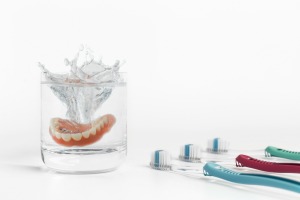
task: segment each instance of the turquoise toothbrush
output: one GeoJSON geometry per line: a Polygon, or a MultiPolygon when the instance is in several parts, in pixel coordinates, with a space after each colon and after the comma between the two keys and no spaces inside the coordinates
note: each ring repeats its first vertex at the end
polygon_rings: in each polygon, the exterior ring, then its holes
{"type": "Polygon", "coordinates": [[[213,176],[221,179],[240,184],[258,185],[262,186],[266,186],[278,188],[300,193],[300,182],[293,180],[276,176],[262,174],[250,173],[242,173],[230,170],[223,167],[215,163],[208,163],[203,167],[203,171],[205,176],[213,176]]]}
{"type": "Polygon", "coordinates": [[[271,146],[268,146],[265,150],[265,156],[268,157],[274,157],[287,159],[300,161],[300,152],[292,151],[279,148],[271,146]]]}

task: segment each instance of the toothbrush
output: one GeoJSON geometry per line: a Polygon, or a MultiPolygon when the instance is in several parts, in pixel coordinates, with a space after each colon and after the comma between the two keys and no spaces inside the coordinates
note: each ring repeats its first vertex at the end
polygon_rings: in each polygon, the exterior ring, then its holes
{"type": "Polygon", "coordinates": [[[202,162],[202,151],[200,146],[199,145],[191,144],[187,144],[180,147],[180,149],[179,160],[187,162],[198,163],[202,162]]]}
{"type": "Polygon", "coordinates": [[[227,169],[215,163],[208,163],[203,167],[203,171],[205,176],[213,176],[221,179],[240,184],[257,185],[261,186],[265,186],[288,190],[293,192],[300,193],[300,182],[290,179],[277,176],[263,174],[253,173],[242,173],[227,169]]]}
{"type": "MultiPolygon", "coordinates": [[[[241,173],[227,169],[215,163],[209,162],[203,166],[203,176],[211,176],[215,177],[231,182],[241,184],[257,185],[273,187],[287,190],[295,192],[300,193],[300,182],[285,178],[275,176],[260,174],[245,173],[241,173]]],[[[150,167],[154,169],[159,170],[173,172],[178,173],[182,175],[189,175],[195,177],[199,177],[200,173],[192,173],[195,171],[184,167],[177,166],[173,166],[171,162],[171,155],[165,151],[159,150],[152,153],[151,158],[150,167]]]]}
{"type": "Polygon", "coordinates": [[[162,150],[157,150],[151,154],[151,160],[150,164],[151,168],[166,171],[179,172],[187,174],[188,173],[193,173],[194,175],[200,172],[201,173],[202,173],[201,168],[200,170],[198,166],[195,167],[186,165],[183,165],[185,166],[173,164],[172,161],[173,160],[171,155],[168,151],[162,150]]]}
{"type": "Polygon", "coordinates": [[[285,173],[300,173],[300,163],[286,163],[272,162],[261,160],[251,157],[250,156],[241,154],[236,159],[236,166],[239,167],[248,167],[250,168],[268,172],[285,173]]]}
{"type": "Polygon", "coordinates": [[[292,151],[279,148],[271,146],[268,146],[265,150],[265,156],[268,157],[272,157],[288,159],[293,160],[300,161],[300,152],[292,151]]]}
{"type": "MultiPolygon", "coordinates": [[[[241,151],[242,150],[237,150],[229,149],[229,142],[223,139],[219,138],[214,138],[209,140],[208,139],[206,151],[207,153],[220,154],[236,153],[241,151]]],[[[249,150],[247,151],[256,152],[261,152],[264,150],[262,149],[258,150],[249,150]]]]}
{"type": "MultiPolygon", "coordinates": [[[[237,150],[235,154],[233,154],[219,153],[222,152],[226,152],[225,149],[229,150],[226,147],[226,145],[221,145],[218,149],[218,153],[207,153],[207,151],[203,151],[201,147],[201,146],[193,144],[187,144],[180,147],[180,153],[178,159],[181,161],[194,163],[209,162],[222,162],[227,161],[234,162],[236,157],[239,153],[237,150]]],[[[220,144],[220,143],[225,144],[226,142],[227,141],[216,138],[213,140],[216,141],[220,144]]],[[[263,153],[261,156],[263,157],[263,153]]]]}
{"type": "Polygon", "coordinates": [[[228,150],[229,144],[229,142],[220,138],[214,138],[209,140],[208,139],[207,145],[206,152],[210,153],[214,153],[218,154],[227,153],[229,149],[228,150]]]}
{"type": "MultiPolygon", "coordinates": [[[[203,173],[201,168],[199,168],[199,164],[202,166],[203,166],[204,162],[202,159],[200,164],[199,162],[200,158],[201,157],[193,157],[193,153],[191,153],[189,158],[190,162],[188,163],[184,162],[186,163],[181,162],[182,160],[174,158],[171,155],[168,151],[162,150],[157,150],[151,154],[151,158],[152,162],[150,164],[152,163],[152,168],[159,167],[162,171],[162,167],[156,165],[163,162],[164,163],[170,163],[167,165],[163,165],[164,167],[169,166],[170,169],[170,166],[173,170],[174,171],[178,171],[178,170],[182,172],[182,171],[186,172],[197,173],[201,172],[202,175],[203,173]],[[174,164],[174,160],[175,162],[177,163],[175,164],[174,164]],[[180,162],[177,162],[175,161],[179,161],[180,162]]],[[[235,167],[232,163],[234,163],[235,162],[225,163],[227,162],[222,162],[223,165],[235,167]]],[[[195,146],[194,150],[197,150],[197,147],[199,146],[195,146]]],[[[194,151],[195,154],[198,151],[194,151]]]]}
{"type": "Polygon", "coordinates": [[[180,151],[178,159],[181,161],[186,162],[194,163],[209,162],[207,161],[216,162],[222,162],[226,160],[229,161],[234,161],[234,157],[231,159],[227,157],[223,158],[225,157],[219,155],[213,154],[206,154],[202,151],[201,146],[193,144],[187,144],[180,147],[180,151]]]}
{"type": "MultiPolygon", "coordinates": [[[[263,149],[251,150],[247,150],[247,152],[252,154],[253,155],[258,156],[267,157],[271,159],[275,158],[275,160],[279,160],[284,162],[284,159],[288,159],[298,161],[300,161],[300,152],[292,151],[279,148],[271,146],[266,147],[268,148],[263,149]]],[[[236,156],[243,150],[233,150],[228,148],[229,146],[229,142],[220,138],[213,138],[215,139],[208,140],[208,142],[207,147],[205,152],[209,154],[220,155],[232,156],[236,156]]]]}

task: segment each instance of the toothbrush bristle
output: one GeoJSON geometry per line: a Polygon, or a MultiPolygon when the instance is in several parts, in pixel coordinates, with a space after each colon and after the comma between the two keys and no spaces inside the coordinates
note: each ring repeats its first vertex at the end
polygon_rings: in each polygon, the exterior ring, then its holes
{"type": "Polygon", "coordinates": [[[162,150],[157,150],[151,154],[151,160],[150,164],[151,168],[159,170],[170,170],[171,168],[171,154],[169,152],[162,150]]]}
{"type": "Polygon", "coordinates": [[[265,157],[271,157],[271,154],[265,150],[265,157]]]}
{"type": "Polygon", "coordinates": [[[216,153],[221,154],[219,153],[224,153],[228,152],[229,142],[220,138],[213,138],[215,139],[208,140],[207,148],[207,152],[216,153]]]}
{"type": "Polygon", "coordinates": [[[188,145],[184,145],[180,148],[180,152],[179,159],[183,161],[190,162],[201,162],[201,147],[197,145],[191,144],[186,144],[188,145]]]}

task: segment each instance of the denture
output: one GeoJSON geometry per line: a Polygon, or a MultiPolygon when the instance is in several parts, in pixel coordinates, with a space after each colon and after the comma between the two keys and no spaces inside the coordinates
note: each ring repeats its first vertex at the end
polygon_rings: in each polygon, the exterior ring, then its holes
{"type": "Polygon", "coordinates": [[[50,134],[55,142],[61,145],[70,147],[71,146],[83,146],[88,145],[94,143],[102,138],[105,133],[109,132],[115,123],[116,119],[113,115],[107,114],[95,120],[89,124],[81,124],[73,122],[69,120],[59,118],[55,118],[51,119],[49,130],[50,134]]]}

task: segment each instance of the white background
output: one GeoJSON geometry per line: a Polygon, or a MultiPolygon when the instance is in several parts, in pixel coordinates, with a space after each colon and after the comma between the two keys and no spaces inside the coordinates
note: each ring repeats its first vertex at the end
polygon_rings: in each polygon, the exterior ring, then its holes
{"type": "Polygon", "coordinates": [[[205,146],[207,139],[218,136],[231,141],[231,148],[242,149],[264,149],[268,144],[299,151],[300,127],[300,25],[300,1],[254,0],[250,1],[228,0],[217,0],[205,1],[197,0],[117,1],[111,0],[103,1],[40,1],[28,0],[26,1],[0,1],[0,52],[1,63],[0,84],[1,92],[0,109],[1,113],[0,152],[0,199],[120,199],[124,198],[163,199],[255,199],[270,199],[299,198],[299,196],[279,190],[266,191],[262,188],[249,191],[244,187],[238,187],[218,182],[199,180],[154,171],[147,168],[150,152],[157,149],[166,149],[176,154],[180,145],[187,143],[197,143],[205,146]],[[38,61],[45,63],[50,70],[69,70],[62,64],[65,57],[72,58],[81,43],[87,44],[109,62],[114,59],[127,60],[121,71],[128,71],[128,160],[118,171],[106,174],[82,176],[56,174],[46,169],[41,162],[39,149],[40,109],[40,72],[37,66],[38,61]]]}

